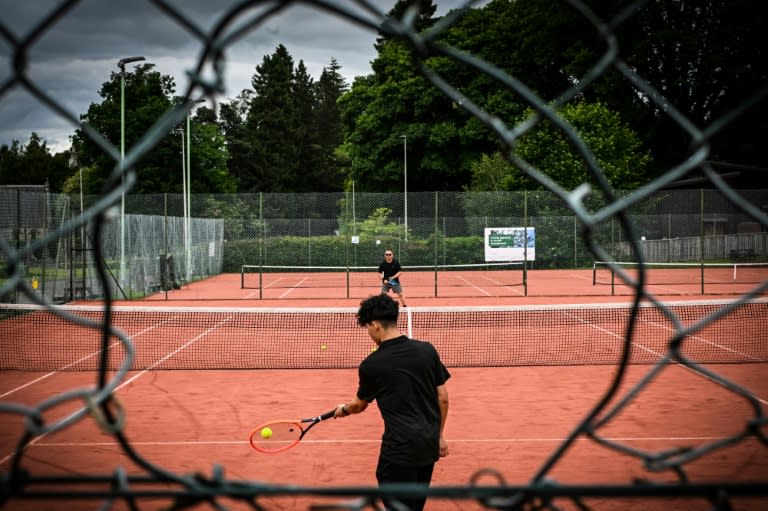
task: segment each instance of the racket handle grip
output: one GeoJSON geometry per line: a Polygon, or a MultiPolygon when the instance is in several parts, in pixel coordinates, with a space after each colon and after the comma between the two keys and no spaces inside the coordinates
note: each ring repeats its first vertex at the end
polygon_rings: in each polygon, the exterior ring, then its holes
{"type": "Polygon", "coordinates": [[[320,418],[320,420],[326,420],[333,417],[335,414],[336,409],[334,407],[334,409],[321,415],[320,418]]]}

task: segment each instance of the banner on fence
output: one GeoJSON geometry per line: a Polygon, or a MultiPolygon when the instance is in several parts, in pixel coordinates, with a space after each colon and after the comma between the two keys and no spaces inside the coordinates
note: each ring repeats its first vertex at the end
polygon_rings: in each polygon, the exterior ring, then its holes
{"type": "Polygon", "coordinates": [[[521,261],[526,260],[531,261],[535,260],[535,229],[531,227],[493,227],[484,229],[485,247],[485,262],[498,262],[521,261]]]}

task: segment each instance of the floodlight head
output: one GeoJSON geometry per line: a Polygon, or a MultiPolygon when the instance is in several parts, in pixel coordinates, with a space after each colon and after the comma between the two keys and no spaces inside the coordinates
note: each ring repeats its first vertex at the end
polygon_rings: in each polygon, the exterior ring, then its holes
{"type": "Polygon", "coordinates": [[[117,64],[120,69],[124,71],[124,69],[125,65],[132,62],[143,61],[145,60],[145,57],[141,56],[134,56],[136,57],[131,57],[120,59],[117,64]]]}

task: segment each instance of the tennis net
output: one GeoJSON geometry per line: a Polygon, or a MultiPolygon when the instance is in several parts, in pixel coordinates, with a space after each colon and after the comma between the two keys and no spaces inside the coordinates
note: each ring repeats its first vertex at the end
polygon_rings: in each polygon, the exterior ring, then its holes
{"type": "MultiPolygon", "coordinates": [[[[523,262],[489,262],[472,264],[403,266],[402,284],[406,287],[408,296],[518,296],[527,294],[526,270],[523,262]]],[[[378,266],[291,266],[269,265],[241,265],[241,289],[258,289],[260,298],[264,298],[265,291],[274,293],[279,298],[281,289],[322,289],[323,297],[335,292],[336,297],[347,297],[368,296],[373,288],[377,288],[381,284],[378,278],[378,266]]]]}
{"type": "MultiPolygon", "coordinates": [[[[696,286],[702,294],[709,290],[715,292],[722,288],[743,285],[747,286],[760,283],[768,280],[768,262],[731,262],[727,263],[709,262],[676,262],[672,263],[642,263],[645,273],[646,285],[692,286],[696,286]]],[[[637,279],[640,263],[634,262],[615,262],[596,261],[593,265],[593,285],[610,285],[613,290],[616,285],[623,284],[623,280],[617,275],[615,269],[619,269],[632,278],[637,279]]]]}
{"type": "MultiPolygon", "coordinates": [[[[375,348],[365,331],[356,325],[356,308],[195,308],[115,307],[111,323],[128,337],[136,352],[130,365],[132,370],[161,369],[353,368],[375,348]]],[[[615,364],[619,361],[632,308],[625,304],[592,304],[584,305],[483,307],[415,307],[402,310],[399,328],[411,337],[430,341],[437,347],[446,365],[454,367],[615,364]]],[[[102,336],[98,330],[75,324],[53,312],[36,306],[4,305],[0,307],[0,369],[47,371],[86,371],[99,369],[102,336]]],[[[765,326],[768,322],[768,300],[757,300],[743,305],[683,337],[681,352],[688,358],[703,363],[768,362],[768,345],[765,341],[765,326]]],[[[656,363],[680,330],[658,307],[642,306],[636,318],[631,355],[631,363],[656,363]]],[[[664,304],[685,329],[723,308],[727,302],[704,301],[696,302],[673,302],[664,304]]],[[[98,307],[64,306],[56,311],[98,323],[104,321],[104,310],[98,307]]],[[[125,366],[126,346],[115,335],[109,343],[107,367],[114,369],[125,366]]]]}

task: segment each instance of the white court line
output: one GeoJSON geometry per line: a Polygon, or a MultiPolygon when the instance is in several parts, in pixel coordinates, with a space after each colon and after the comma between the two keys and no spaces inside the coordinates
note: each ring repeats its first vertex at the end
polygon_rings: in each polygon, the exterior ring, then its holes
{"type": "Polygon", "coordinates": [[[305,282],[309,277],[304,277],[304,278],[299,281],[299,282],[292,286],[283,293],[279,298],[283,298],[301,286],[301,284],[305,282]]]}
{"type": "MultiPolygon", "coordinates": [[[[131,441],[131,445],[138,446],[194,446],[217,445],[249,445],[248,439],[243,440],[197,441],[131,441]]],[[[566,438],[554,438],[534,437],[532,438],[494,438],[472,439],[449,439],[449,444],[456,443],[561,443],[566,438]]],[[[713,441],[720,440],[724,436],[687,436],[685,437],[611,437],[606,440],[617,442],[634,442],[657,441],[673,442],[686,441],[713,441]]],[[[37,442],[35,447],[93,447],[116,446],[121,445],[117,442],[37,442]]],[[[380,444],[382,439],[362,439],[302,440],[301,444],[380,444]]],[[[584,439],[589,440],[585,435],[584,439]]]]}
{"type": "Polygon", "coordinates": [[[477,286],[470,282],[466,279],[463,277],[459,276],[458,279],[463,281],[466,284],[474,288],[487,296],[493,296],[492,294],[477,286]]]}
{"type": "MultiPolygon", "coordinates": [[[[623,343],[624,341],[624,336],[612,331],[596,325],[580,318],[572,314],[566,313],[567,315],[588,326],[617,339],[623,343]]],[[[677,362],[673,363],[709,380],[719,384],[716,380],[712,379],[709,375],[702,373],[694,368],[677,362]]],[[[664,355],[644,346],[636,341],[631,341],[633,345],[660,358],[664,356],[664,355]]],[[[764,405],[768,405],[768,401],[750,392],[750,395],[764,405]]],[[[662,326],[655,323],[643,320],[644,322],[661,329],[662,326]]],[[[667,327],[663,327],[669,331],[675,331],[667,327]]]]}
{"type": "MultiPolygon", "coordinates": [[[[75,361],[24,384],[10,390],[1,395],[0,396],[1,399],[27,387],[28,386],[58,374],[84,361],[99,355],[101,354],[101,350],[97,350],[75,361]]],[[[168,322],[163,320],[163,322],[153,325],[128,337],[131,339],[141,336],[152,330],[161,326],[168,322]]],[[[122,341],[117,340],[108,346],[108,350],[110,350],[116,346],[122,344],[122,341]]],[[[98,330],[94,330],[94,332],[98,332],[98,330]]]]}
{"type": "MultiPolygon", "coordinates": [[[[522,296],[524,293],[518,290],[517,288],[498,281],[489,277],[485,275],[481,275],[481,278],[483,278],[494,284],[499,287],[509,288],[514,292],[522,296]]],[[[522,285],[522,281],[521,284],[519,285],[522,285]]]]}
{"type": "MultiPolygon", "coordinates": [[[[284,277],[280,277],[266,285],[262,286],[262,289],[266,289],[271,287],[279,282],[284,279],[284,277]]],[[[249,299],[258,294],[258,291],[255,291],[245,296],[246,299],[249,299]]]]}
{"type": "MultiPolygon", "coordinates": [[[[648,283],[646,277],[645,287],[652,287],[656,289],[679,292],[679,288],[675,288],[652,284],[648,283]]],[[[620,277],[617,274],[614,285],[617,286],[624,286],[632,289],[631,285],[626,282],[620,277]]],[[[575,278],[591,281],[593,280],[592,276],[586,276],[579,274],[577,274],[572,276],[575,278]]]]}
{"type": "MultiPolygon", "coordinates": [[[[730,353],[738,355],[743,358],[750,358],[757,362],[761,362],[761,359],[733,349],[712,341],[710,341],[697,335],[687,335],[689,339],[701,342],[730,353]]],[[[674,334],[675,330],[665,325],[643,320],[646,323],[658,328],[666,330],[674,334]]]]}
{"type": "MultiPolygon", "coordinates": [[[[16,387],[0,395],[0,399],[4,398],[31,385],[46,379],[58,373],[60,371],[55,371],[46,374],[28,382],[22,385],[16,387]]],[[[85,359],[91,357],[89,356],[74,362],[77,363],[85,359]]]]}
{"type": "MultiPolygon", "coordinates": [[[[233,317],[230,316],[202,333],[194,337],[186,343],[172,352],[161,358],[146,368],[140,371],[114,388],[113,394],[123,387],[136,380],[164,361],[186,348],[204,336],[217,329],[222,325],[230,321],[233,317]]],[[[25,449],[35,445],[41,439],[47,436],[47,432],[31,440],[25,447],[25,449]]],[[[0,459],[0,465],[2,465],[16,454],[16,450],[0,459]]],[[[84,411],[86,407],[82,407],[62,420],[66,421],[84,411]]],[[[144,333],[160,325],[154,325],[141,333],[144,333]]]]}

